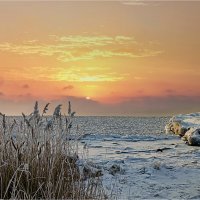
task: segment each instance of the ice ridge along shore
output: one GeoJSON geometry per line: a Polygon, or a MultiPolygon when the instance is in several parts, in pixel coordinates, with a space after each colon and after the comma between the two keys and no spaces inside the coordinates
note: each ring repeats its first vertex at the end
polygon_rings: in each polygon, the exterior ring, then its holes
{"type": "Polygon", "coordinates": [[[187,144],[194,146],[200,146],[200,112],[198,112],[196,113],[186,114],[182,114],[175,116],[172,117],[169,122],[165,127],[165,129],[166,133],[170,133],[178,135],[182,138],[182,140],[186,141],[187,144]]]}

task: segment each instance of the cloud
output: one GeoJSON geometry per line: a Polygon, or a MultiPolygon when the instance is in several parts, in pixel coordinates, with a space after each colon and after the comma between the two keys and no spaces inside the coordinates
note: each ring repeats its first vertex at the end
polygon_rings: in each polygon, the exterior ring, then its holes
{"type": "Polygon", "coordinates": [[[21,115],[22,112],[26,114],[30,114],[33,110],[36,99],[39,103],[39,108],[41,112],[46,104],[46,103],[50,103],[49,109],[47,114],[52,114],[55,108],[58,104],[62,104],[62,113],[68,114],[65,112],[67,111],[68,101],[71,101],[72,105],[72,110],[77,112],[78,115],[91,115],[95,113],[104,113],[103,108],[101,112],[99,109],[100,109],[102,105],[96,101],[92,100],[88,100],[84,97],[64,96],[60,96],[53,100],[48,101],[44,99],[40,98],[36,98],[32,96],[30,95],[32,94],[27,94],[23,95],[18,95],[18,99],[8,98],[4,99],[0,99],[0,112],[4,113],[7,115],[21,115]]]}
{"type": "Polygon", "coordinates": [[[26,89],[30,88],[28,84],[25,84],[21,87],[25,89],[26,89]]]}
{"type": "Polygon", "coordinates": [[[4,84],[4,81],[2,80],[0,80],[0,86],[4,84]]]}
{"type": "Polygon", "coordinates": [[[15,99],[18,101],[22,101],[20,100],[26,101],[27,99],[32,100],[36,99],[35,98],[34,95],[33,97],[31,93],[27,93],[25,94],[20,94],[16,96],[15,95],[15,99]]]}
{"type": "MultiPolygon", "coordinates": [[[[157,6],[159,4],[157,3],[163,0],[149,1],[151,0],[121,0],[120,3],[127,6],[149,6],[149,5],[153,6],[157,6]]],[[[179,0],[181,1],[183,0],[179,0]]]]}
{"type": "Polygon", "coordinates": [[[62,89],[65,90],[70,90],[74,88],[74,86],[70,85],[66,86],[62,89]]]}
{"type": "Polygon", "coordinates": [[[140,80],[147,79],[145,77],[135,76],[134,79],[136,80],[140,80]]]}
{"type": "Polygon", "coordinates": [[[39,81],[43,80],[48,81],[67,81],[67,83],[75,81],[76,82],[97,82],[110,81],[112,82],[126,79],[129,75],[126,71],[126,73],[113,72],[113,69],[106,66],[106,67],[96,64],[93,68],[93,66],[77,65],[68,67],[64,66],[43,66],[31,67],[31,70],[25,66],[25,67],[21,68],[20,75],[19,73],[19,69],[17,68],[10,68],[9,71],[5,70],[4,73],[9,79],[8,78],[9,81],[20,80],[26,81],[26,82],[30,80],[39,81]]]}
{"type": "Polygon", "coordinates": [[[198,106],[200,102],[200,96],[194,96],[178,95],[174,95],[170,94],[172,95],[162,96],[148,96],[134,97],[127,100],[121,102],[119,106],[124,112],[126,114],[130,115],[134,113],[137,115],[139,114],[148,115],[171,115],[180,113],[197,112],[199,111],[198,106]]]}
{"type": "Polygon", "coordinates": [[[127,74],[119,74],[115,72],[107,71],[102,71],[102,68],[98,68],[94,67],[94,69],[85,67],[84,70],[82,70],[78,67],[72,67],[74,68],[64,69],[60,69],[60,71],[53,75],[52,80],[54,77],[54,79],[62,81],[78,82],[112,82],[119,81],[124,79],[129,75],[127,74]]]}
{"type": "Polygon", "coordinates": [[[55,36],[50,36],[51,39],[48,44],[42,44],[38,41],[34,39],[34,42],[26,41],[23,44],[5,43],[0,44],[0,51],[15,53],[20,55],[33,54],[43,56],[54,56],[58,60],[62,62],[74,62],[84,60],[91,60],[97,58],[125,57],[128,58],[139,58],[144,57],[155,56],[162,53],[162,51],[157,49],[156,44],[154,48],[152,43],[147,42],[146,44],[137,42],[134,37],[119,35],[111,37],[109,36],[83,36],[79,35],[61,36],[57,36],[53,35],[55,36]]]}
{"type": "Polygon", "coordinates": [[[120,44],[124,45],[132,43],[135,44],[137,43],[134,37],[123,36],[121,35],[112,37],[108,36],[86,36],[78,35],[60,36],[53,35],[50,37],[53,37],[56,41],[64,43],[62,42],[64,42],[67,47],[72,48],[80,48],[87,47],[87,48],[91,47],[106,46],[120,44]]]}
{"type": "Polygon", "coordinates": [[[144,90],[140,89],[142,90],[139,90],[135,91],[139,94],[143,94],[144,92],[144,90]]]}
{"type": "Polygon", "coordinates": [[[2,92],[0,92],[0,96],[4,96],[4,93],[2,92]]]}
{"type": "Polygon", "coordinates": [[[134,116],[159,115],[172,115],[180,113],[188,113],[195,112],[199,111],[200,96],[185,96],[181,95],[155,96],[143,96],[139,97],[125,98],[122,102],[113,104],[104,104],[97,101],[92,100],[88,100],[84,97],[66,96],[59,96],[55,99],[51,101],[48,101],[44,99],[38,98],[37,99],[29,94],[24,95],[20,95],[17,100],[13,98],[5,99],[0,99],[0,111],[7,114],[21,114],[22,111],[28,114],[32,112],[35,101],[38,100],[41,111],[47,102],[51,103],[49,109],[49,113],[50,115],[58,104],[62,104],[62,110],[64,113],[67,109],[67,102],[71,101],[72,105],[72,109],[77,112],[78,115],[93,115],[91,116],[100,115],[108,115],[112,116],[117,115],[130,115],[134,116]]]}
{"type": "Polygon", "coordinates": [[[149,2],[145,1],[137,0],[124,0],[119,2],[123,4],[123,5],[136,6],[147,6],[149,2]]]}
{"type": "Polygon", "coordinates": [[[171,89],[166,89],[165,92],[169,94],[175,94],[177,92],[175,90],[171,89]]]}

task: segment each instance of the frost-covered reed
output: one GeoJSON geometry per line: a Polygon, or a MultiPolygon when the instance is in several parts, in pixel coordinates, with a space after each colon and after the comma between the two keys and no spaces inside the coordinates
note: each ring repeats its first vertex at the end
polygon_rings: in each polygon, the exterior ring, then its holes
{"type": "Polygon", "coordinates": [[[35,103],[34,112],[27,116],[22,113],[22,118],[16,118],[6,117],[4,114],[0,113],[0,198],[23,199],[77,199],[98,198],[102,198],[101,188],[99,190],[99,181],[98,177],[91,177],[87,180],[83,177],[77,163],[78,159],[78,144],[77,140],[80,136],[79,132],[72,136],[71,131],[73,119],[75,112],[72,113],[70,101],[68,108],[67,115],[61,115],[61,104],[56,107],[52,116],[45,116],[48,109],[49,103],[45,106],[41,114],[39,113],[38,102],[35,103]]]}

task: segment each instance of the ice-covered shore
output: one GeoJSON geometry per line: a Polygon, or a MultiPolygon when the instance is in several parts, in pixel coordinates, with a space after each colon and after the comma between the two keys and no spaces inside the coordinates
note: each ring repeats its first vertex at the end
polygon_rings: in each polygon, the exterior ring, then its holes
{"type": "MultiPolygon", "coordinates": [[[[192,199],[200,199],[200,186],[199,182],[200,178],[200,148],[196,146],[187,146],[177,135],[171,134],[167,134],[161,131],[160,134],[152,134],[148,133],[143,135],[139,134],[128,135],[118,134],[108,134],[104,135],[98,134],[93,134],[87,135],[81,139],[79,149],[80,149],[80,153],[84,158],[87,157],[87,165],[94,169],[101,170],[103,176],[101,176],[106,194],[108,195],[108,199],[192,199]]],[[[170,123],[179,123],[181,128],[193,128],[195,129],[200,127],[200,113],[193,113],[195,114],[179,115],[172,118],[169,123],[164,128],[170,132],[171,130],[170,123]]]]}
{"type": "Polygon", "coordinates": [[[108,196],[108,199],[191,199],[200,199],[200,186],[199,182],[200,178],[200,154],[199,147],[193,146],[186,146],[183,141],[179,139],[176,135],[165,135],[164,133],[160,135],[131,135],[127,136],[117,135],[108,135],[103,137],[99,135],[88,135],[83,139],[81,140],[80,153],[88,158],[88,165],[102,171],[103,177],[102,175],[103,186],[108,196]]]}
{"type": "Polygon", "coordinates": [[[182,114],[172,117],[169,122],[165,127],[166,133],[173,133],[182,137],[183,140],[190,145],[199,146],[200,146],[200,114],[199,112],[197,113],[186,114],[184,115],[182,114]]]}

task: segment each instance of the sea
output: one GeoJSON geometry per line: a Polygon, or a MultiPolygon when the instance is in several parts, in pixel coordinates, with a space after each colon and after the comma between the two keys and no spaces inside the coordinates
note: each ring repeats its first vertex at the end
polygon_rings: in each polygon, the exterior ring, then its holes
{"type": "Polygon", "coordinates": [[[73,126],[74,126],[78,125],[81,130],[82,130],[83,134],[88,134],[105,135],[159,135],[164,133],[164,129],[165,125],[169,122],[170,117],[141,117],[109,116],[80,116],[74,118],[73,126]]]}

